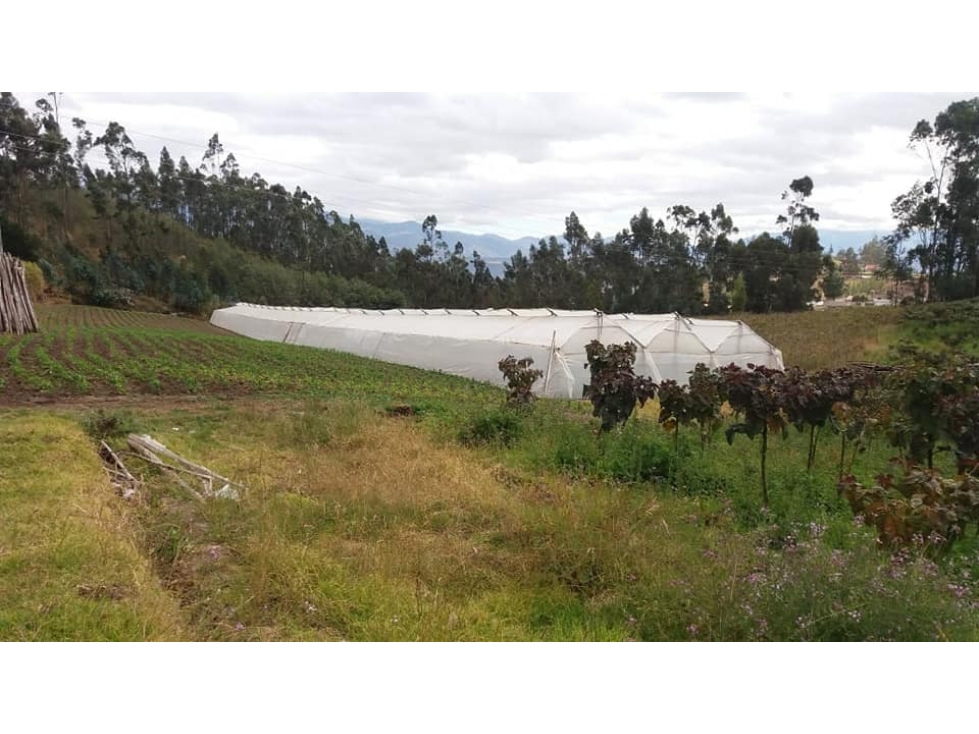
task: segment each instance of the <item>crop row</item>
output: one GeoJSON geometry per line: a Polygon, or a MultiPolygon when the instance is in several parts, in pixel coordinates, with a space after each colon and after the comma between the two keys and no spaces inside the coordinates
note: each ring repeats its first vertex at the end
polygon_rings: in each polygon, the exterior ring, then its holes
{"type": "Polygon", "coordinates": [[[147,328],[161,330],[192,333],[213,334],[224,333],[206,322],[196,319],[172,315],[59,304],[55,305],[38,305],[36,310],[42,330],[72,327],[84,328],[88,327],[95,328],[117,327],[122,328],[147,328]]]}
{"type": "Polygon", "coordinates": [[[83,395],[295,393],[314,395],[358,395],[411,403],[442,402],[449,396],[495,395],[492,389],[466,380],[317,349],[254,341],[230,335],[203,322],[158,315],[69,306],[40,308],[42,332],[21,337],[0,334],[0,404],[23,403],[33,399],[83,395]]]}

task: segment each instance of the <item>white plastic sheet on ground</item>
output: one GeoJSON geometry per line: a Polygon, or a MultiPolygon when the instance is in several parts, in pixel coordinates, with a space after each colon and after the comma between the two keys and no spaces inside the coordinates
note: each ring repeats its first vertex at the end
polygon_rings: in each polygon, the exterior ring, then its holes
{"type": "Polygon", "coordinates": [[[637,346],[636,372],[660,381],[669,378],[685,384],[692,369],[701,362],[712,368],[734,363],[745,367],[748,363],[783,369],[782,353],[742,322],[684,318],[676,314],[656,315],[626,314],[608,315],[593,311],[567,311],[543,309],[436,310],[406,309],[375,311],[357,309],[280,307],[239,304],[212,312],[211,323],[226,330],[256,339],[331,349],[380,360],[448,373],[503,386],[504,382],[496,364],[508,355],[531,358],[544,375],[534,388],[538,396],[580,398],[589,379],[585,347],[594,338],[605,344],[632,342],[637,346]]]}

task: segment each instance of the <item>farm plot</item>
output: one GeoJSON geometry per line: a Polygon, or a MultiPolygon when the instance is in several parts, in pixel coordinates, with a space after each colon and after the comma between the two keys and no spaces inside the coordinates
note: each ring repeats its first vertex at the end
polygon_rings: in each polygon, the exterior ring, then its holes
{"type": "Polygon", "coordinates": [[[225,332],[201,321],[172,316],[75,306],[39,306],[40,333],[22,336],[0,335],[0,404],[13,404],[85,396],[160,394],[232,395],[250,393],[366,396],[383,401],[409,401],[416,405],[439,398],[439,402],[457,392],[459,396],[496,396],[496,390],[470,381],[316,349],[252,341],[225,332]]]}

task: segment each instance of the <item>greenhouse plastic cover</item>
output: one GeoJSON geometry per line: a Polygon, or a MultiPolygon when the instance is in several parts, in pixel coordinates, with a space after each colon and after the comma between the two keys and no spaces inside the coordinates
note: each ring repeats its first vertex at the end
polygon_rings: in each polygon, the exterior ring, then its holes
{"type": "Polygon", "coordinates": [[[633,342],[637,347],[635,371],[658,382],[669,378],[684,384],[697,362],[713,368],[733,363],[742,366],[753,364],[783,369],[781,352],[742,322],[684,318],[680,315],[604,314],[600,312],[547,309],[487,309],[483,310],[429,309],[363,310],[359,309],[280,307],[239,304],[212,312],[211,324],[254,339],[331,349],[398,364],[439,371],[503,386],[504,381],[497,362],[509,355],[532,358],[545,375],[535,384],[535,394],[548,397],[581,398],[589,377],[585,347],[593,338],[607,344],[633,342]]]}

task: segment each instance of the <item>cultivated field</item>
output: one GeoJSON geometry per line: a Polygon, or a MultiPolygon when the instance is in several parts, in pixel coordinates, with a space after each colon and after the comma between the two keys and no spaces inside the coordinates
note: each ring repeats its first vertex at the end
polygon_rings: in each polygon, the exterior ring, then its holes
{"type": "MultiPolygon", "coordinates": [[[[39,306],[37,310],[43,332],[19,338],[0,334],[0,404],[55,401],[69,397],[156,394],[237,395],[263,393],[362,395],[368,392],[396,401],[419,403],[448,397],[447,392],[490,394],[480,385],[345,355],[243,339],[198,320],[174,316],[65,305],[39,306]]],[[[783,351],[786,363],[812,369],[877,358],[898,338],[899,308],[853,308],[795,314],[741,315],[746,322],[783,351]]]]}
{"type": "Polygon", "coordinates": [[[370,394],[380,399],[418,403],[451,396],[490,395],[494,391],[474,383],[322,350],[248,340],[222,331],[202,321],[172,316],[76,306],[38,306],[42,332],[21,337],[0,334],[0,405],[56,401],[77,396],[156,395],[206,395],[281,394],[349,396],[370,394]]]}

